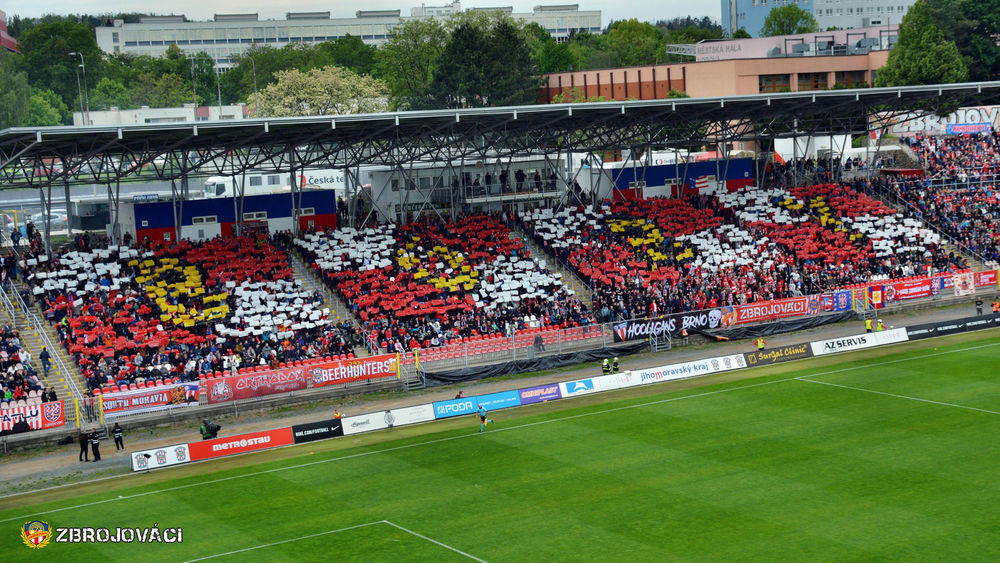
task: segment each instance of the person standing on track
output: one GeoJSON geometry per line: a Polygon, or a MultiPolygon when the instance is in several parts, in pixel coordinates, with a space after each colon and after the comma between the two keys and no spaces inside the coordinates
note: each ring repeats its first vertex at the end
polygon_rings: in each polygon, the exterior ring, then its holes
{"type": "Polygon", "coordinates": [[[977,316],[982,316],[983,314],[983,301],[981,297],[977,297],[975,304],[976,308],[977,316]]]}
{"type": "Polygon", "coordinates": [[[865,325],[866,333],[871,333],[873,330],[873,322],[871,318],[865,320],[865,325]]]}
{"type": "Polygon", "coordinates": [[[112,433],[116,447],[116,451],[124,450],[123,439],[123,430],[117,421],[112,429],[112,433]]]}
{"type": "Polygon", "coordinates": [[[479,403],[477,412],[480,418],[481,423],[479,432],[483,433],[487,425],[487,424],[495,422],[491,419],[487,419],[487,411],[483,405],[479,403]]]}
{"type": "Polygon", "coordinates": [[[766,345],[766,342],[763,336],[759,336],[754,341],[756,345],[758,352],[764,350],[766,345]]]}
{"type": "Polygon", "coordinates": [[[87,433],[81,430],[78,438],[80,447],[79,460],[81,462],[89,462],[89,452],[88,454],[89,437],[87,433]]]}
{"type": "Polygon", "coordinates": [[[100,438],[97,430],[95,429],[91,431],[89,438],[91,446],[94,459],[92,460],[95,462],[99,462],[101,459],[99,448],[100,444],[100,438]]]}

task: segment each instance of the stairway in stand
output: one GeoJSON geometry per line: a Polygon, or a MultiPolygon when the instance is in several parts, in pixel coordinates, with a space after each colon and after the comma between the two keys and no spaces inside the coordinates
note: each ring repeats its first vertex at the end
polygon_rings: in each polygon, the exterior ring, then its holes
{"type": "MultiPolygon", "coordinates": [[[[345,303],[323,282],[318,273],[309,266],[296,251],[292,250],[287,253],[296,278],[302,281],[305,290],[311,292],[318,291],[323,298],[325,307],[329,307],[331,311],[330,318],[335,321],[346,320],[352,323],[360,329],[361,324],[345,303]]],[[[369,355],[364,346],[354,346],[355,356],[360,357],[369,355]]]]}
{"type": "Polygon", "coordinates": [[[590,309],[593,307],[593,293],[590,287],[585,283],[565,265],[560,262],[541,247],[527,234],[518,227],[512,231],[514,235],[522,239],[534,258],[546,261],[546,266],[549,271],[562,274],[562,278],[564,283],[569,289],[573,290],[580,300],[590,309]]]}
{"type": "MultiPolygon", "coordinates": [[[[87,389],[83,378],[64,346],[59,341],[53,328],[45,321],[40,309],[37,304],[29,305],[34,314],[42,321],[42,329],[46,331],[49,340],[56,345],[48,349],[49,354],[53,357],[52,364],[48,377],[44,377],[40,356],[43,346],[42,338],[38,331],[33,328],[27,320],[22,312],[17,308],[13,320],[6,311],[1,315],[5,322],[9,322],[19,332],[22,341],[32,356],[32,364],[46,387],[55,387],[58,398],[71,402],[76,396],[77,390],[87,389]],[[61,373],[55,360],[57,354],[68,368],[71,373],[61,373]]],[[[8,290],[8,294],[14,302],[14,296],[10,295],[10,291],[21,291],[24,286],[19,282],[15,282],[12,290],[8,290]]]]}

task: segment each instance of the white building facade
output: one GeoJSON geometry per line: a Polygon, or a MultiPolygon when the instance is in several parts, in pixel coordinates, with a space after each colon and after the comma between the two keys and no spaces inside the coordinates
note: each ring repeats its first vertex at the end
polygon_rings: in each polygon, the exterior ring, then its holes
{"type": "Polygon", "coordinates": [[[145,106],[138,109],[123,109],[115,108],[105,111],[91,111],[86,114],[86,120],[83,112],[73,112],[73,126],[91,125],[106,126],[144,124],[189,122],[226,120],[241,120],[247,117],[247,107],[243,104],[216,106],[197,106],[193,104],[186,104],[182,107],[164,108],[152,108],[145,106]]]}
{"type": "Polygon", "coordinates": [[[898,24],[910,7],[914,4],[916,0],[812,0],[814,13],[820,30],[824,30],[833,27],[840,29],[850,29],[898,24]]]}
{"type": "MultiPolygon", "coordinates": [[[[126,23],[122,20],[110,19],[95,30],[98,46],[106,53],[125,53],[161,57],[172,44],[189,54],[205,51],[214,60],[219,71],[234,67],[239,55],[255,44],[279,48],[295,43],[314,44],[336,40],[349,34],[361,38],[366,44],[380,45],[388,40],[394,27],[410,19],[425,17],[442,17],[461,11],[460,2],[454,2],[446,6],[413,8],[410,17],[401,16],[400,10],[357,11],[354,18],[331,18],[329,12],[288,13],[285,20],[259,20],[258,14],[217,14],[212,22],[187,22],[183,16],[166,16],[144,17],[137,23],[126,23]]],[[[515,13],[508,7],[495,8],[527,23],[535,22],[549,31],[556,40],[564,40],[573,32],[584,31],[598,34],[601,30],[601,10],[581,11],[576,4],[536,6],[531,13],[515,13]]]]}

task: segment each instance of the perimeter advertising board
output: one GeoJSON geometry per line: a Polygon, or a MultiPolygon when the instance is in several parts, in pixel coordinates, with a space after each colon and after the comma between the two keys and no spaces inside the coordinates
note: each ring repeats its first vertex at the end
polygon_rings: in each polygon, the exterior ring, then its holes
{"type": "Polygon", "coordinates": [[[809,344],[804,343],[795,345],[782,346],[766,350],[750,352],[745,354],[747,366],[752,367],[812,357],[812,350],[809,344]]]}
{"type": "Polygon", "coordinates": [[[330,420],[294,425],[291,428],[294,443],[299,444],[318,440],[331,438],[344,435],[344,432],[341,419],[330,419],[330,420]]]}
{"type": "Polygon", "coordinates": [[[348,417],[343,418],[343,431],[345,435],[350,435],[358,433],[379,430],[389,428],[389,423],[392,419],[390,410],[378,412],[348,417]]]}
{"type": "Polygon", "coordinates": [[[908,340],[906,328],[887,330],[880,332],[867,333],[809,343],[813,354],[817,356],[847,351],[863,349],[882,345],[903,342],[908,340]]]}
{"type": "Polygon", "coordinates": [[[131,455],[131,461],[132,471],[136,472],[165,467],[191,462],[188,444],[177,444],[174,445],[134,452],[131,455]]]}
{"type": "Polygon", "coordinates": [[[293,436],[291,427],[243,434],[231,437],[219,438],[190,443],[188,444],[191,460],[193,461],[255,451],[293,444],[293,436]]]}

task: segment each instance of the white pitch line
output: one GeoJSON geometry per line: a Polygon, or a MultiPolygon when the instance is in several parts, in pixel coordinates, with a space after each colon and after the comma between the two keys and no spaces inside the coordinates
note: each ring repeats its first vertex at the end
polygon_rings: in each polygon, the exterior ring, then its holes
{"type": "Polygon", "coordinates": [[[184,563],[190,563],[232,555],[275,546],[283,544],[322,536],[361,528],[385,523],[389,523],[383,520],[332,530],[317,533],[266,544],[225,552],[188,560],[184,563]]]}
{"type": "Polygon", "coordinates": [[[799,381],[835,387],[881,395],[897,398],[957,408],[997,415],[1000,415],[1000,412],[981,408],[958,404],[932,400],[923,398],[891,393],[864,388],[810,379],[800,378],[794,378],[799,381]]]}
{"type": "MultiPolygon", "coordinates": [[[[479,437],[480,433],[471,433],[388,448],[282,467],[187,484],[151,491],[59,508],[12,518],[0,519],[0,523],[21,520],[32,517],[119,501],[232,480],[313,466],[319,464],[341,461],[451,441],[479,437]]],[[[696,398],[796,380],[807,381],[806,377],[814,377],[829,375],[913,360],[991,347],[1000,346],[999,342],[961,349],[944,351],[920,356],[865,364],[802,376],[781,379],[654,401],[550,419],[492,430],[490,433],[509,431],[580,418],[696,398]]],[[[88,480],[74,485],[88,484],[88,480]]]]}
{"type": "Polygon", "coordinates": [[[445,548],[480,563],[489,563],[484,560],[462,551],[451,546],[423,535],[404,527],[387,520],[383,520],[383,522],[398,529],[408,533],[414,536],[425,540],[445,548]]]}

